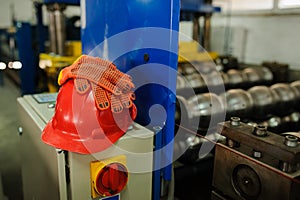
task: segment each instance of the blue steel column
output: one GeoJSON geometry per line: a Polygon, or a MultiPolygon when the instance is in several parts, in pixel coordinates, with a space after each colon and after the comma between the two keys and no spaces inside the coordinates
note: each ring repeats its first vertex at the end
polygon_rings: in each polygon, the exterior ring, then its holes
{"type": "Polygon", "coordinates": [[[20,71],[21,87],[22,95],[27,94],[31,94],[35,93],[36,85],[36,67],[34,61],[35,59],[34,52],[32,44],[32,32],[31,25],[28,23],[18,22],[17,25],[16,39],[17,41],[19,56],[19,58],[22,64],[22,67],[20,71]]]}
{"type": "MultiPolygon", "coordinates": [[[[1,69],[0,71],[0,87],[4,85],[3,77],[3,73],[1,69]]],[[[2,32],[4,31],[0,29],[0,35],[4,34],[2,32]]],[[[1,48],[0,49],[0,55],[2,55],[1,48]]],[[[0,59],[0,62],[2,62],[4,61],[0,59]]]]}
{"type": "Polygon", "coordinates": [[[138,109],[138,115],[136,121],[141,124],[152,129],[155,125],[163,128],[158,134],[155,143],[156,150],[171,144],[161,152],[158,156],[154,158],[154,166],[159,166],[167,162],[162,171],[158,170],[154,173],[153,199],[158,200],[160,187],[160,173],[165,180],[170,180],[172,171],[171,166],[173,155],[172,141],[174,136],[174,123],[176,95],[176,73],[171,71],[177,71],[178,51],[178,36],[179,22],[180,4],[179,0],[166,1],[154,0],[95,0],[91,1],[87,0],[81,0],[81,6],[82,32],[81,37],[82,41],[83,53],[108,59],[114,62],[121,71],[127,72],[139,66],[153,64],[152,73],[140,72],[139,77],[133,77],[133,81],[138,85],[135,81],[139,79],[147,80],[148,82],[155,81],[156,76],[162,76],[166,85],[162,86],[157,84],[149,84],[139,88],[135,91],[136,95],[136,99],[135,103],[138,109]],[[162,120],[156,120],[156,117],[150,119],[149,111],[152,106],[157,104],[161,105],[166,111],[166,119],[162,120]],[[118,34],[140,28],[144,32],[137,37],[133,36],[129,36],[119,40],[117,44],[108,40],[118,34]],[[159,33],[150,35],[148,28],[159,28],[169,30],[169,36],[160,38],[159,33]],[[151,44],[151,39],[153,43],[160,43],[167,44],[167,49],[159,49],[149,47],[145,44],[151,44]],[[121,49],[126,47],[131,48],[131,52],[126,52],[122,55],[118,55],[121,49]],[[169,67],[169,71],[162,74],[159,64],[169,67]],[[98,50],[99,44],[107,43],[98,50]]]}
{"type": "Polygon", "coordinates": [[[0,73],[0,87],[4,85],[3,74],[1,70],[0,73]]]}
{"type": "MultiPolygon", "coordinates": [[[[4,85],[3,73],[1,69],[0,72],[0,87],[4,85]]],[[[2,55],[1,51],[1,47],[0,50],[0,55],[2,55]]],[[[2,62],[4,61],[0,59],[0,62],[2,62]]],[[[0,29],[0,34],[1,36],[1,32],[2,32],[0,29]]]]}
{"type": "Polygon", "coordinates": [[[43,24],[43,17],[42,8],[43,4],[38,2],[34,2],[35,9],[36,13],[37,23],[37,31],[38,45],[38,53],[44,53],[45,51],[45,44],[44,44],[46,40],[46,31],[43,24]]]}

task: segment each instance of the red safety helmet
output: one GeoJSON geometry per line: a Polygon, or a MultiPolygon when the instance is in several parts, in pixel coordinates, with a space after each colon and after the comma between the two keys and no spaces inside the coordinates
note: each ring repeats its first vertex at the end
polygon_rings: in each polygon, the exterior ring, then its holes
{"type": "Polygon", "coordinates": [[[61,88],[58,94],[56,106],[55,110],[55,114],[46,126],[42,134],[42,139],[45,143],[60,149],[66,150],[83,154],[87,154],[96,153],[104,150],[113,144],[125,133],[127,129],[132,123],[136,116],[137,112],[136,108],[134,104],[128,109],[124,108],[122,112],[118,113],[114,113],[110,110],[112,109],[100,110],[96,106],[93,93],[91,89],[84,94],[79,94],[74,87],[74,79],[69,79],[61,88]]]}

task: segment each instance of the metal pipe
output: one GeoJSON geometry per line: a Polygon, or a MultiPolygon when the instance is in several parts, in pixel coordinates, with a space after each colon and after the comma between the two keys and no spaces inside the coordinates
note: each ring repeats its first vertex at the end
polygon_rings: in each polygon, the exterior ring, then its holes
{"type": "Polygon", "coordinates": [[[195,14],[193,18],[193,40],[199,42],[200,42],[200,37],[199,39],[200,35],[200,27],[199,20],[200,16],[195,14]]]}
{"type": "Polygon", "coordinates": [[[204,17],[204,26],[202,41],[203,48],[207,51],[210,51],[210,40],[211,24],[211,14],[206,14],[204,17]]]}
{"type": "Polygon", "coordinates": [[[56,36],[55,19],[54,12],[54,8],[53,4],[49,4],[48,6],[47,4],[47,8],[49,17],[49,29],[48,27],[49,35],[49,44],[50,52],[55,53],[57,53],[57,47],[56,40],[57,42],[56,36]]]}
{"type": "Polygon", "coordinates": [[[65,18],[63,13],[63,9],[58,9],[54,11],[55,19],[56,29],[57,49],[57,53],[60,55],[65,55],[65,49],[66,33],[65,18]]]}
{"type": "Polygon", "coordinates": [[[47,9],[49,13],[49,35],[50,47],[50,51],[56,54],[63,55],[65,54],[65,47],[64,47],[66,39],[65,19],[63,12],[65,10],[66,6],[63,4],[53,3],[55,4],[51,4],[47,5],[47,9]]]}

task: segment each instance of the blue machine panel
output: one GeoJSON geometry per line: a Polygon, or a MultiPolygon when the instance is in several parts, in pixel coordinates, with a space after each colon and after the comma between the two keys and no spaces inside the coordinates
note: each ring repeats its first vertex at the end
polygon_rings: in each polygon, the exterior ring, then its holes
{"type": "Polygon", "coordinates": [[[80,0],[44,0],[44,3],[48,4],[49,3],[61,3],[71,5],[79,5],[80,4],[80,0]]]}
{"type": "Polygon", "coordinates": [[[25,22],[19,22],[18,21],[17,26],[16,38],[18,46],[19,58],[22,64],[22,67],[20,71],[21,87],[22,95],[29,94],[34,94],[36,91],[36,73],[35,56],[34,50],[32,44],[32,29],[30,24],[25,22]]]}
{"type": "MultiPolygon", "coordinates": [[[[178,36],[180,5],[179,0],[168,1],[150,0],[92,0],[81,1],[82,45],[84,54],[100,57],[114,62],[120,70],[131,75],[136,86],[136,98],[135,102],[138,110],[137,122],[152,129],[154,127],[162,127],[162,130],[157,132],[156,150],[160,149],[164,149],[157,157],[163,155],[159,161],[155,165],[158,177],[154,177],[154,182],[159,181],[160,171],[160,166],[164,167],[163,172],[164,177],[167,181],[171,179],[172,147],[172,142],[174,135],[174,123],[176,96],[176,86],[178,51],[178,36]]],[[[158,199],[156,193],[153,199],[158,199]]],[[[155,187],[158,185],[154,183],[155,187]]]]}
{"type": "Polygon", "coordinates": [[[196,12],[205,13],[220,12],[221,10],[221,8],[219,7],[214,7],[210,4],[206,4],[205,1],[206,0],[181,0],[181,10],[185,12],[196,12]]]}
{"type": "Polygon", "coordinates": [[[120,195],[119,194],[114,196],[101,198],[98,200],[120,200],[120,195]]]}

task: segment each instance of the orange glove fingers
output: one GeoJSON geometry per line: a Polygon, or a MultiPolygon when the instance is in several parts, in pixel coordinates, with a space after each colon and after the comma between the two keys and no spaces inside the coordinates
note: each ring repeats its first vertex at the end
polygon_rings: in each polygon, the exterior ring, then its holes
{"type": "Polygon", "coordinates": [[[108,108],[109,108],[110,104],[109,97],[107,95],[105,90],[97,85],[93,83],[91,84],[92,86],[93,92],[96,103],[97,106],[99,110],[104,110],[108,108]]]}
{"type": "Polygon", "coordinates": [[[124,93],[128,93],[130,91],[135,87],[133,83],[127,79],[123,79],[123,78],[113,81],[111,81],[111,78],[108,78],[107,81],[112,83],[113,84],[118,88],[124,93]]]}
{"type": "Polygon", "coordinates": [[[79,94],[83,94],[87,92],[90,88],[90,82],[89,84],[88,80],[80,78],[75,78],[74,82],[76,90],[79,94]]]}
{"type": "MultiPolygon", "coordinates": [[[[105,79],[104,75],[105,73],[109,73],[113,70],[107,70],[107,67],[104,67],[91,64],[84,64],[80,66],[81,67],[73,71],[71,77],[76,78],[83,78],[87,79],[92,82],[99,85],[113,93],[118,95],[120,92],[119,86],[117,87],[116,88],[115,84],[110,81],[106,79],[105,79]]],[[[124,88],[123,86],[122,90],[124,88]]]]}
{"type": "Polygon", "coordinates": [[[104,73],[104,77],[109,81],[116,85],[118,84],[121,86],[119,87],[126,90],[130,90],[130,89],[135,87],[130,76],[121,72],[122,71],[116,70],[109,70],[104,73]]]}
{"type": "Polygon", "coordinates": [[[130,95],[128,94],[122,94],[121,96],[120,94],[120,99],[122,106],[126,108],[130,108],[132,106],[132,102],[130,98],[130,95]]]}
{"type": "Polygon", "coordinates": [[[111,94],[113,93],[107,92],[108,95],[111,103],[111,111],[114,113],[118,113],[122,112],[123,108],[119,99],[118,96],[111,94]]]}
{"type": "Polygon", "coordinates": [[[60,80],[65,81],[70,78],[79,79],[86,79],[104,88],[117,95],[121,93],[120,89],[108,81],[104,79],[103,74],[103,73],[106,69],[100,67],[84,65],[78,69],[72,71],[74,72],[69,73],[70,69],[68,68],[66,68],[63,70],[63,75],[66,75],[60,80]],[[65,70],[66,72],[65,74],[64,72],[65,70]]]}
{"type": "Polygon", "coordinates": [[[130,91],[134,88],[135,88],[135,86],[132,82],[127,80],[123,77],[116,82],[116,86],[121,89],[122,89],[123,92],[126,93],[130,91]]]}
{"type": "Polygon", "coordinates": [[[116,95],[120,95],[121,94],[121,90],[118,86],[114,85],[106,80],[104,79],[102,79],[95,81],[92,79],[88,79],[84,76],[82,74],[78,74],[75,78],[75,80],[78,79],[85,79],[89,81],[94,84],[104,88],[105,89],[112,93],[116,95]]]}
{"type": "Polygon", "coordinates": [[[127,81],[119,80],[116,85],[116,87],[121,89],[122,93],[127,93],[131,91],[134,87],[131,87],[130,84],[129,85],[127,81]]]}
{"type": "Polygon", "coordinates": [[[120,80],[118,79],[122,79],[122,78],[127,81],[132,82],[132,80],[131,76],[127,74],[120,71],[121,70],[115,69],[117,70],[111,70],[111,75],[107,78],[110,80],[114,82],[120,80]]]}

